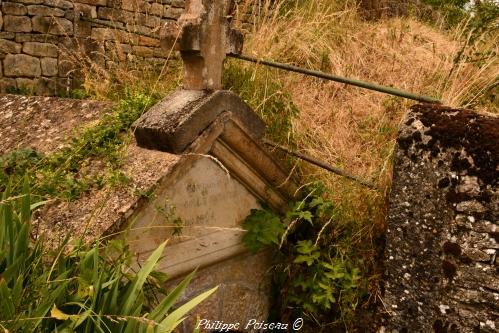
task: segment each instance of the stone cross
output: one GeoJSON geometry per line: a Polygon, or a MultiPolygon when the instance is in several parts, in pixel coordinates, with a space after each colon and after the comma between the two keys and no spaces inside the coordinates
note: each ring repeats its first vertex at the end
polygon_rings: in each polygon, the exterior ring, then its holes
{"type": "Polygon", "coordinates": [[[227,53],[233,53],[240,54],[243,46],[243,36],[239,31],[230,28],[230,15],[234,5],[234,0],[187,0],[185,11],[176,23],[169,23],[161,30],[161,46],[165,49],[171,50],[173,46],[180,51],[184,64],[184,90],[217,90],[222,89],[222,77],[223,63],[227,53]]]}

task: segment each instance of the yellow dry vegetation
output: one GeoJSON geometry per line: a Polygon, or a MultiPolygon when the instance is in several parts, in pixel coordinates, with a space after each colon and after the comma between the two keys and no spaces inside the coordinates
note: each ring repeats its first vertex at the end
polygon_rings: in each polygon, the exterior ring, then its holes
{"type": "MultiPolygon", "coordinates": [[[[499,61],[497,57],[479,63],[453,62],[464,47],[499,52],[498,34],[472,41],[466,32],[466,22],[452,30],[443,30],[436,21],[432,26],[414,16],[368,21],[360,19],[353,1],[309,0],[305,1],[277,1],[277,7],[264,6],[265,13],[257,18],[245,42],[245,54],[394,87],[416,93],[440,98],[445,105],[456,107],[473,107],[480,111],[499,112],[499,106],[490,102],[478,102],[498,83],[499,61]]],[[[330,195],[343,209],[343,219],[359,224],[351,242],[362,244],[367,258],[374,258],[376,230],[383,230],[386,194],[390,186],[392,157],[398,126],[405,112],[416,102],[368,90],[293,73],[276,70],[253,64],[242,65],[254,70],[254,75],[280,81],[300,111],[292,121],[292,129],[288,136],[300,151],[379,184],[382,191],[375,192],[310,165],[301,163],[299,169],[305,180],[323,180],[330,190],[330,195]]]]}
{"type": "MultiPolygon", "coordinates": [[[[463,50],[492,51],[499,55],[499,33],[471,39],[466,21],[451,30],[445,30],[439,22],[423,22],[418,15],[369,21],[363,20],[358,14],[353,0],[242,0],[236,13],[235,24],[243,28],[242,19],[248,22],[247,9],[256,4],[262,5],[249,20],[254,21],[250,28],[246,25],[245,54],[394,87],[416,93],[440,98],[444,104],[454,107],[472,107],[480,111],[499,112],[497,101],[483,97],[498,87],[499,59],[493,57],[477,62],[455,61],[463,50]]],[[[297,162],[297,169],[304,182],[320,180],[328,186],[330,198],[337,202],[342,213],[337,222],[356,226],[348,242],[363,252],[367,267],[375,267],[376,238],[383,229],[387,194],[390,185],[392,158],[397,130],[405,112],[416,102],[347,85],[268,68],[264,66],[230,60],[239,69],[251,69],[258,91],[255,96],[265,95],[254,108],[259,112],[273,96],[267,95],[267,82],[279,81],[285,94],[290,96],[300,112],[292,119],[290,132],[280,136],[289,138],[289,143],[301,151],[380,185],[380,191],[374,191],[305,163],[297,162]]],[[[144,68],[138,61],[118,62],[108,55],[99,62],[85,58],[84,85],[93,96],[104,99],[115,96],[118,85],[163,94],[179,83],[180,67],[177,57],[171,54],[170,62],[160,68],[161,75],[144,68]]],[[[117,42],[115,59],[121,60],[117,42]]],[[[376,279],[372,279],[374,291],[370,295],[376,295],[376,279]]],[[[280,95],[283,91],[272,92],[280,95]]]]}

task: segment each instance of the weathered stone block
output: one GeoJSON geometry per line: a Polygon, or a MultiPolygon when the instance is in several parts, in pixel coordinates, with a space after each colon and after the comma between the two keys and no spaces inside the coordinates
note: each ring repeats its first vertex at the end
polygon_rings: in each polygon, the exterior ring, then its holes
{"type": "Polygon", "coordinates": [[[97,11],[96,7],[84,4],[79,4],[75,3],[75,10],[70,12],[77,16],[76,17],[74,31],[75,36],[80,37],[87,37],[91,36],[92,30],[92,23],[78,19],[82,16],[94,18],[98,17],[97,16],[97,11]]]}
{"type": "Polygon", "coordinates": [[[486,223],[479,221],[490,220],[499,223],[499,207],[497,197],[499,190],[499,117],[491,114],[479,114],[469,110],[453,109],[435,105],[415,105],[408,114],[403,123],[398,137],[392,189],[389,200],[390,206],[387,221],[383,307],[386,316],[380,332],[495,332],[499,322],[499,287],[495,259],[498,249],[496,241],[497,233],[490,233],[486,223]]]}
{"type": "Polygon", "coordinates": [[[96,40],[100,40],[104,41],[105,40],[112,40],[116,39],[114,30],[109,28],[93,28],[92,31],[91,37],[96,40]]]}
{"type": "Polygon", "coordinates": [[[31,56],[22,54],[18,54],[14,55],[8,54],[3,61],[4,68],[4,72],[5,76],[16,77],[37,77],[41,75],[41,70],[40,63],[39,59],[31,56]]]}
{"type": "Polygon", "coordinates": [[[41,65],[42,75],[47,76],[57,76],[58,74],[58,62],[56,58],[50,58],[46,57],[48,58],[42,58],[41,61],[41,65]]]}
{"type": "Polygon", "coordinates": [[[31,32],[32,30],[32,26],[31,21],[29,17],[23,16],[19,16],[5,15],[4,18],[4,29],[5,31],[16,32],[31,32]]]}
{"type": "Polygon", "coordinates": [[[148,27],[155,28],[157,27],[158,29],[161,25],[161,20],[159,17],[153,16],[147,16],[146,20],[145,21],[145,25],[148,27]]]}
{"type": "Polygon", "coordinates": [[[20,53],[21,51],[22,45],[19,43],[3,39],[0,39],[0,52],[15,54],[20,53]]]}
{"type": "Polygon", "coordinates": [[[88,5],[97,6],[106,6],[108,0],[78,0],[79,3],[88,4],[88,5]]]}
{"type": "Polygon", "coordinates": [[[72,72],[76,70],[77,67],[76,66],[72,61],[61,59],[59,59],[58,69],[59,73],[58,73],[60,77],[66,77],[70,76],[72,72]]]}
{"type": "Polygon", "coordinates": [[[144,46],[159,47],[160,45],[160,43],[158,39],[151,38],[142,36],[139,36],[139,45],[144,46]]]}
{"type": "Polygon", "coordinates": [[[0,79],[0,92],[4,93],[8,91],[9,89],[16,88],[16,81],[15,79],[7,78],[3,77],[5,78],[0,79]]]}
{"type": "Polygon", "coordinates": [[[170,1],[169,1],[172,7],[183,8],[185,7],[185,1],[183,0],[172,0],[170,1]]]}
{"type": "Polygon", "coordinates": [[[3,27],[3,15],[0,11],[0,31],[3,27]]]}
{"type": "Polygon", "coordinates": [[[37,16],[32,17],[33,26],[33,30],[37,32],[46,33],[56,35],[68,35],[68,36],[73,34],[73,23],[65,18],[53,17],[37,16]]]}
{"type": "Polygon", "coordinates": [[[163,14],[164,9],[163,5],[162,5],[158,3],[152,3],[149,9],[148,13],[152,15],[162,16],[163,14]]]}
{"type": "Polygon", "coordinates": [[[93,28],[92,31],[92,38],[96,40],[116,40],[122,43],[134,44],[138,44],[138,36],[123,31],[107,28],[93,28]]]}
{"type": "Polygon", "coordinates": [[[42,5],[30,5],[26,8],[28,8],[28,14],[34,16],[36,15],[41,16],[49,16],[62,17],[65,15],[65,11],[61,9],[57,8],[54,8],[42,5]]]}
{"type": "Polygon", "coordinates": [[[8,15],[17,15],[19,16],[26,15],[27,11],[27,9],[25,5],[19,3],[9,2],[4,2],[0,5],[2,5],[2,10],[3,14],[8,15]]]}
{"type": "Polygon", "coordinates": [[[58,53],[58,49],[56,45],[48,43],[32,42],[26,42],[23,46],[23,53],[24,53],[35,56],[42,57],[57,57],[58,53]]]}
{"type": "Polygon", "coordinates": [[[121,11],[117,9],[105,7],[98,7],[97,12],[97,17],[100,19],[118,21],[121,11]]]}
{"type": "Polygon", "coordinates": [[[153,55],[153,51],[151,48],[143,46],[133,46],[133,53],[138,56],[143,57],[152,57],[153,55]]]}
{"type": "Polygon", "coordinates": [[[55,7],[67,10],[67,9],[71,9],[73,8],[73,4],[71,1],[63,0],[44,0],[43,4],[53,7],[55,7]]]}
{"type": "MultiPolygon", "coordinates": [[[[169,55],[171,59],[175,58],[176,56],[175,54],[171,54],[163,49],[159,47],[155,47],[153,50],[153,53],[154,57],[165,59],[168,58],[169,55]]],[[[162,62],[164,61],[162,60],[161,60],[162,62]]]]}
{"type": "Polygon", "coordinates": [[[164,11],[164,17],[178,19],[182,14],[184,11],[184,9],[183,8],[179,8],[167,6],[165,6],[164,11]]]}
{"type": "Polygon", "coordinates": [[[29,42],[32,41],[33,37],[33,35],[29,33],[18,33],[16,34],[15,35],[15,41],[19,43],[29,42]]]}
{"type": "Polygon", "coordinates": [[[121,8],[122,0],[108,0],[107,3],[107,7],[116,8],[121,8]]]}
{"type": "Polygon", "coordinates": [[[94,6],[89,5],[85,4],[75,3],[74,6],[75,11],[78,15],[82,14],[86,17],[96,18],[97,16],[97,8],[94,6]]]}
{"type": "Polygon", "coordinates": [[[2,62],[0,60],[0,78],[4,77],[3,76],[2,62]]]}
{"type": "Polygon", "coordinates": [[[32,94],[36,92],[36,88],[38,84],[38,79],[17,78],[16,78],[16,80],[17,88],[27,93],[32,94]]]}
{"type": "Polygon", "coordinates": [[[130,24],[134,23],[135,19],[134,17],[134,13],[125,11],[119,9],[103,7],[99,7],[98,10],[97,14],[98,18],[118,22],[128,23],[130,24]]]}
{"type": "Polygon", "coordinates": [[[146,3],[145,2],[144,0],[122,0],[121,8],[125,10],[133,11],[137,11],[139,9],[144,7],[146,3]]]}
{"type": "Polygon", "coordinates": [[[248,132],[253,134],[257,138],[263,135],[265,128],[263,121],[254,113],[248,105],[232,92],[226,91],[217,91],[210,93],[204,91],[186,90],[178,90],[153,107],[134,123],[135,135],[138,145],[145,148],[177,153],[182,153],[206,127],[210,124],[223,112],[230,111],[247,126],[248,132]]]}
{"type": "Polygon", "coordinates": [[[45,43],[58,44],[59,42],[59,37],[57,36],[47,34],[33,33],[18,33],[15,37],[15,41],[20,43],[29,42],[36,42],[45,43]]]}
{"type": "Polygon", "coordinates": [[[42,77],[38,79],[38,80],[36,88],[36,93],[37,95],[41,95],[52,96],[56,94],[58,90],[61,90],[61,87],[59,87],[57,79],[53,78],[42,77]]]}
{"type": "MultiPolygon", "coordinates": [[[[11,40],[15,38],[15,33],[11,32],[0,32],[0,39],[6,39],[11,40]]],[[[1,25],[0,27],[1,29],[1,25]]]]}
{"type": "Polygon", "coordinates": [[[45,1],[43,0],[16,0],[16,2],[27,4],[41,4],[45,1]]]}

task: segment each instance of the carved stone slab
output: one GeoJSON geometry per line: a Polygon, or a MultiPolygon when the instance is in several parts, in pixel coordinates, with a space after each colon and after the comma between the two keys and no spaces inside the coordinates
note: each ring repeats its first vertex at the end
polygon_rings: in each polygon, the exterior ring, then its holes
{"type": "Polygon", "coordinates": [[[218,91],[212,92],[193,90],[178,90],[153,107],[134,123],[135,135],[138,145],[145,148],[169,152],[177,154],[182,152],[220,115],[224,112],[231,112],[234,118],[240,119],[250,135],[259,139],[265,131],[265,123],[253,112],[249,106],[236,95],[229,91],[218,91]]]}

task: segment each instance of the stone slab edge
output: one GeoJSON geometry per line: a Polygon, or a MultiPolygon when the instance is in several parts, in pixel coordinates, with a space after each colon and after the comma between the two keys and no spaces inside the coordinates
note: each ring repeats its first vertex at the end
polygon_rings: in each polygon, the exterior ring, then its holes
{"type": "Polygon", "coordinates": [[[222,112],[230,112],[248,132],[252,136],[257,139],[263,136],[265,129],[265,125],[263,121],[245,102],[232,92],[221,90],[212,92],[193,90],[177,90],[152,108],[138,119],[133,125],[135,132],[135,137],[139,146],[144,148],[158,150],[176,154],[181,154],[222,112]]]}

